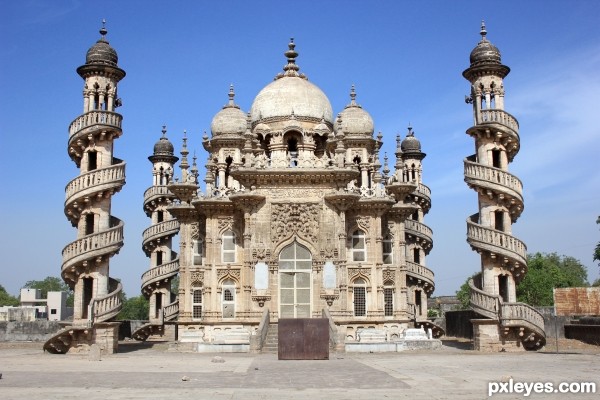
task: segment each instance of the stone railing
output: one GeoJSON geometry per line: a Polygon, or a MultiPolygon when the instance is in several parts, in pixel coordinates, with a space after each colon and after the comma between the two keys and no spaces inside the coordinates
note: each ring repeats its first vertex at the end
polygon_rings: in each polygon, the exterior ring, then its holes
{"type": "Polygon", "coordinates": [[[478,218],[478,213],[467,219],[467,241],[475,248],[506,257],[519,264],[526,265],[526,245],[518,239],[506,233],[490,228],[484,227],[473,221],[478,218]]]}
{"type": "Polygon", "coordinates": [[[65,189],[66,195],[66,203],[70,203],[75,195],[80,194],[76,197],[81,197],[81,192],[92,187],[93,191],[104,189],[100,186],[115,184],[121,185],[125,178],[125,163],[122,162],[118,164],[88,172],[77,177],[72,180],[67,184],[65,189]]]}
{"type": "Polygon", "coordinates": [[[476,312],[486,317],[497,320],[499,318],[500,306],[501,301],[499,296],[486,293],[474,285],[473,279],[470,279],[468,283],[470,288],[470,307],[476,312]]]}
{"type": "Polygon", "coordinates": [[[431,202],[431,189],[427,186],[419,182],[416,190],[415,193],[419,196],[424,198],[429,202],[431,202]]]}
{"type": "Polygon", "coordinates": [[[426,240],[431,243],[432,243],[433,232],[432,232],[431,228],[424,224],[414,220],[407,219],[405,222],[405,226],[406,232],[422,238],[426,240]]]}
{"type": "Polygon", "coordinates": [[[503,125],[518,133],[519,127],[518,121],[510,114],[504,110],[496,109],[485,109],[481,110],[477,120],[477,124],[496,123],[503,125]]]}
{"type": "Polygon", "coordinates": [[[62,268],[64,270],[73,264],[74,262],[96,257],[98,252],[112,252],[117,250],[123,245],[123,222],[113,217],[112,219],[118,222],[115,226],[107,230],[89,235],[74,241],[69,244],[63,249],[62,254],[63,263],[62,268]],[[81,256],[85,256],[81,260],[76,259],[81,256]]]}
{"type": "Polygon", "coordinates": [[[544,323],[544,319],[541,313],[534,308],[524,303],[503,303],[501,310],[501,318],[503,326],[524,326],[540,336],[545,336],[544,323]]]}
{"type": "Polygon", "coordinates": [[[143,233],[143,243],[144,245],[148,242],[156,239],[163,236],[173,235],[177,233],[179,229],[180,224],[175,218],[170,220],[164,221],[153,225],[146,229],[143,233]]]}
{"type": "Polygon", "coordinates": [[[153,198],[158,197],[174,197],[174,196],[171,191],[169,191],[168,187],[164,185],[160,186],[152,186],[147,189],[144,193],[144,204],[145,204],[152,200],[153,198]]]}
{"type": "Polygon", "coordinates": [[[177,299],[176,301],[168,305],[163,308],[163,312],[162,314],[165,321],[169,321],[173,319],[178,315],[179,311],[179,303],[177,299]]]}
{"type": "Polygon", "coordinates": [[[517,198],[522,202],[523,185],[520,179],[506,171],[496,168],[483,165],[464,159],[464,172],[465,180],[481,180],[495,185],[499,185],[511,191],[511,195],[517,198]]]}
{"type": "Polygon", "coordinates": [[[93,319],[94,323],[103,322],[112,318],[118,314],[122,307],[122,302],[121,298],[122,292],[122,284],[118,281],[110,277],[110,286],[115,288],[115,290],[104,296],[98,297],[93,300],[93,319]]]}
{"type": "Polygon", "coordinates": [[[114,128],[121,129],[122,121],[122,116],[117,113],[109,111],[103,111],[97,110],[84,113],[75,119],[69,126],[69,137],[71,138],[83,129],[95,125],[102,125],[109,126],[114,128]]]}
{"type": "Polygon", "coordinates": [[[150,284],[156,281],[168,278],[176,274],[179,270],[179,258],[166,263],[150,269],[142,274],[141,281],[142,279],[142,288],[144,289],[150,284]]]}
{"type": "Polygon", "coordinates": [[[434,272],[428,268],[419,264],[410,261],[406,261],[407,273],[412,276],[418,279],[424,280],[424,281],[429,283],[433,288],[434,284],[434,272]]]}

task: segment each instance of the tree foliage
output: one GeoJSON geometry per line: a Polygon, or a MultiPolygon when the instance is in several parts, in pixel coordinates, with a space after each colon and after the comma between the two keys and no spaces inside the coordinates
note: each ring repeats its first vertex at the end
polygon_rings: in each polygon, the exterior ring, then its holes
{"type": "Polygon", "coordinates": [[[118,320],[147,320],[149,315],[149,303],[147,299],[142,295],[136,297],[128,298],[124,295],[123,306],[120,312],[117,317],[118,320]]]}
{"type": "Polygon", "coordinates": [[[18,298],[9,294],[1,284],[0,286],[0,306],[17,306],[21,303],[20,302],[18,298]]]}
{"type": "Polygon", "coordinates": [[[27,281],[23,287],[33,289],[37,289],[41,290],[41,294],[42,298],[47,298],[47,293],[50,291],[62,291],[67,292],[67,306],[73,306],[73,299],[74,297],[73,292],[67,284],[60,278],[56,277],[49,276],[44,279],[40,281],[34,280],[27,281]]]}
{"type": "Polygon", "coordinates": [[[465,281],[456,293],[456,297],[460,302],[460,310],[468,310],[470,307],[470,288],[468,283],[470,279],[472,279],[480,273],[476,272],[465,280],[465,281]]]}
{"type": "Polygon", "coordinates": [[[528,271],[526,276],[517,287],[517,300],[535,306],[551,306],[554,304],[553,293],[553,288],[570,287],[577,287],[588,286],[587,277],[587,268],[578,260],[569,256],[560,256],[556,253],[536,253],[528,255],[528,271]]]}

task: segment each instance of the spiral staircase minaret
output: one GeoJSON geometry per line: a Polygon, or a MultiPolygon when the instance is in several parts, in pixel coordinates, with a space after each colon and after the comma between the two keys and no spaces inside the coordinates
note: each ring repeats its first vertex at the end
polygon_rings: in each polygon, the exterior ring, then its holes
{"type": "MultiPolygon", "coordinates": [[[[123,222],[111,214],[112,196],[125,185],[125,162],[113,156],[114,141],[122,135],[122,116],[114,111],[122,103],[117,94],[117,85],[126,72],[117,66],[118,56],[106,39],[107,29],[103,26],[100,30],[101,37],[86,53],[86,63],[76,70],[84,80],[83,101],[83,113],[72,122],[69,127],[68,153],[79,169],[79,175],[66,185],[65,215],[77,231],[77,238],[63,249],[62,279],[74,290],[74,313],[72,325],[68,326],[49,339],[44,346],[45,350],[54,353],[65,353],[75,347],[84,347],[98,342],[99,332],[105,335],[109,332],[114,336],[118,324],[110,324],[122,307],[122,284],[109,276],[109,260],[123,245],[123,222]]],[[[116,351],[116,340],[111,340],[107,351],[116,351]]]]}
{"type": "Polygon", "coordinates": [[[527,272],[526,245],[512,234],[512,226],[522,213],[524,206],[521,181],[515,176],[508,172],[508,167],[520,149],[519,126],[517,120],[503,108],[505,93],[503,80],[511,70],[501,63],[500,51],[486,39],[487,32],[482,22],[481,40],[470,54],[470,67],[463,72],[463,76],[471,83],[471,94],[465,101],[473,105],[474,125],[465,132],[475,139],[476,153],[464,159],[464,179],[468,186],[478,193],[479,212],[467,218],[467,240],[473,250],[481,255],[482,273],[470,281],[471,291],[471,308],[485,318],[497,322],[483,321],[475,322],[475,347],[481,350],[510,347],[530,349],[540,349],[545,343],[544,324],[542,316],[533,308],[516,300],[516,287],[527,272]]]}
{"type": "Polygon", "coordinates": [[[179,222],[171,216],[167,208],[175,197],[167,186],[172,183],[174,173],[173,166],[178,161],[178,157],[174,156],[174,148],[171,142],[166,138],[166,127],[163,125],[162,136],[154,147],[153,155],[147,158],[153,165],[153,185],[144,192],[144,210],[147,216],[151,218],[153,224],[143,232],[143,250],[150,259],[150,267],[142,276],[142,293],[149,301],[149,322],[133,332],[132,337],[137,340],[145,340],[152,335],[164,335],[164,324],[176,319],[179,312],[179,305],[176,294],[171,289],[173,279],[179,274],[179,261],[178,254],[172,251],[172,239],[179,231],[179,222]]]}

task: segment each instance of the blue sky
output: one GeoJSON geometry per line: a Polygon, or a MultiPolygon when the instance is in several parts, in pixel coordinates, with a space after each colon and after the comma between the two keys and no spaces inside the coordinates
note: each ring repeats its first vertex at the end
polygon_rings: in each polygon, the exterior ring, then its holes
{"type": "Polygon", "coordinates": [[[183,130],[187,128],[190,148],[196,149],[202,166],[206,156],[200,144],[203,131],[209,131],[212,116],[226,103],[229,84],[235,84],[236,102],[247,112],[255,96],[282,68],[289,38],[294,36],[300,69],[328,95],[336,114],[348,103],[350,86],[356,84],[357,100],[373,117],[377,131],[384,133],[384,150],[393,159],[396,133],[404,134],[410,121],[427,155],[424,164],[424,181],[432,190],[433,207],[425,222],[434,230],[434,248],[426,262],[436,275],[436,295],[452,295],[470,274],[480,269],[479,258],[466,244],[466,218],[477,211],[476,194],[463,183],[463,158],[474,153],[474,142],[464,131],[472,125],[471,108],[463,102],[470,85],[460,74],[468,66],[470,50],[478,43],[480,21],[485,18],[489,40],[501,49],[503,62],[513,70],[505,80],[506,110],[520,121],[521,150],[509,168],[525,185],[525,211],[513,228],[513,234],[526,242],[529,252],[555,252],[575,257],[588,267],[590,281],[598,277],[598,267],[592,260],[593,247],[600,239],[596,218],[600,215],[600,175],[598,171],[600,91],[600,2],[594,1],[411,1],[333,1],[307,2],[241,1],[104,1],[100,2],[25,0],[0,2],[2,45],[0,49],[0,169],[3,173],[0,201],[0,283],[14,295],[26,281],[60,274],[62,248],[77,237],[63,213],[64,186],[79,173],[67,154],[68,124],[81,113],[83,81],[74,70],[85,62],[85,52],[98,38],[102,18],[107,19],[108,39],[119,55],[119,64],[128,74],[119,86],[124,134],[115,144],[115,156],[127,161],[127,185],[113,199],[113,215],[125,220],[125,247],[111,260],[111,276],[121,278],[128,296],[139,295],[140,277],[150,264],[141,249],[141,233],[150,224],[142,209],[142,193],[151,183],[151,166],[147,159],[165,124],[170,138],[179,149],[183,130]]]}

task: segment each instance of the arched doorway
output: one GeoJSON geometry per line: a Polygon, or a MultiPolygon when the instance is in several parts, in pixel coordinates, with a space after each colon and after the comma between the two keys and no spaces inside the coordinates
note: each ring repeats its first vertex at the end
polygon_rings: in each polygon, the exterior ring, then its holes
{"type": "Polygon", "coordinates": [[[279,303],[280,307],[279,314],[279,318],[310,318],[311,314],[311,287],[312,257],[310,251],[305,247],[295,242],[282,250],[279,257],[279,303]]]}

